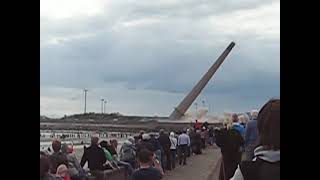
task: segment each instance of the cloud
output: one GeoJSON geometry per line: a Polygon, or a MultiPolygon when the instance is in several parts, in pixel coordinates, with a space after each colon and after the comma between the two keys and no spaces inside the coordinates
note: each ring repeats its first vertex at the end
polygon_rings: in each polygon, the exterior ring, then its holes
{"type": "MultiPolygon", "coordinates": [[[[154,2],[143,0],[137,2],[129,1],[82,1],[63,3],[59,1],[44,1],[41,4],[40,28],[41,88],[66,89],[104,89],[111,86],[120,89],[123,94],[134,92],[142,92],[135,95],[142,99],[156,99],[156,94],[164,93],[160,96],[166,100],[166,95],[170,94],[181,98],[174,98],[172,105],[176,103],[190,90],[213,63],[231,41],[235,41],[236,45],[221,67],[210,81],[203,93],[214,98],[218,93],[221,101],[232,98],[239,99],[245,99],[253,103],[263,103],[262,99],[272,96],[279,96],[280,51],[280,1],[249,0],[237,1],[198,1],[192,0],[182,1],[158,1],[154,2]],[[146,91],[151,91],[155,93],[155,97],[142,95],[146,91]]],[[[67,103],[63,101],[41,101],[41,105],[48,108],[49,103],[67,103]]],[[[42,97],[60,98],[63,94],[42,94],[42,97]]],[[[136,110],[142,114],[156,111],[149,109],[141,102],[144,111],[136,110]]],[[[247,108],[247,104],[240,105],[232,106],[235,110],[247,108]]],[[[156,110],[164,112],[164,103],[156,110]]],[[[128,112],[128,108],[119,108],[119,111],[128,112]]],[[[70,96],[69,100],[75,102],[77,98],[70,96]]],[[[220,110],[224,108],[222,104],[220,110]]]]}

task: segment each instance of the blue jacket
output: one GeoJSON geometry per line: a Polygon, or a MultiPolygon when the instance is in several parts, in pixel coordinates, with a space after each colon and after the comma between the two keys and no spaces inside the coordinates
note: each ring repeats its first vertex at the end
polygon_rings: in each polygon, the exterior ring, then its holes
{"type": "Polygon", "coordinates": [[[245,146],[247,147],[249,145],[257,145],[258,137],[257,120],[255,119],[248,121],[246,128],[245,135],[245,146]]]}
{"type": "Polygon", "coordinates": [[[232,128],[236,129],[241,135],[243,138],[245,134],[245,129],[242,125],[238,123],[234,123],[232,126],[232,128]]]}

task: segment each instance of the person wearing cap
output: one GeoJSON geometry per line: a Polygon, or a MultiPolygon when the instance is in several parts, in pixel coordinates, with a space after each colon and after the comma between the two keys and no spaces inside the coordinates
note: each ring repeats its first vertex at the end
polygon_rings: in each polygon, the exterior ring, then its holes
{"type": "Polygon", "coordinates": [[[51,165],[50,170],[51,173],[55,174],[58,166],[62,164],[66,165],[68,168],[68,161],[66,155],[61,152],[61,141],[56,139],[54,141],[53,139],[52,145],[53,153],[49,156],[49,160],[51,165]]]}

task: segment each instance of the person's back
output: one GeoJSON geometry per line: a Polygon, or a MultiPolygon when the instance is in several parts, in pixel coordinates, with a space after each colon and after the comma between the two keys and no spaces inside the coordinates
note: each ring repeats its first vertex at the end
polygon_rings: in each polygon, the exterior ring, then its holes
{"type": "Polygon", "coordinates": [[[55,152],[49,156],[49,160],[51,165],[50,170],[51,173],[55,174],[58,166],[62,164],[66,164],[64,165],[68,166],[68,160],[66,155],[61,152],[55,152]]]}
{"type": "Polygon", "coordinates": [[[89,147],[85,150],[80,163],[81,167],[83,167],[84,166],[87,161],[88,163],[88,167],[91,171],[98,170],[103,170],[106,168],[103,166],[106,161],[106,159],[104,151],[98,145],[98,139],[96,136],[96,138],[91,140],[92,142],[90,147],[89,147]]]}
{"type": "Polygon", "coordinates": [[[161,179],[161,175],[159,171],[159,170],[155,169],[157,168],[151,167],[147,167],[149,168],[142,168],[133,173],[132,180],[159,180],[161,179]]]}
{"type": "Polygon", "coordinates": [[[169,151],[170,149],[171,143],[168,135],[163,133],[164,134],[160,134],[159,139],[158,137],[160,144],[164,150],[165,151],[169,151]]]}
{"type": "Polygon", "coordinates": [[[246,156],[247,160],[252,160],[254,153],[254,149],[256,146],[258,142],[258,137],[257,120],[255,119],[248,121],[246,128],[245,135],[245,146],[246,156]]]}
{"type": "Polygon", "coordinates": [[[125,141],[122,146],[120,150],[120,160],[122,161],[129,162],[134,161],[136,156],[136,152],[134,147],[132,143],[129,141],[125,141]]]}

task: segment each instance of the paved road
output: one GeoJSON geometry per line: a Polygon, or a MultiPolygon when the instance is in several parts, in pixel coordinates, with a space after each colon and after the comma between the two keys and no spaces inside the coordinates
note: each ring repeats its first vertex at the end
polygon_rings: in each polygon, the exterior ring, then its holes
{"type": "Polygon", "coordinates": [[[216,147],[209,147],[202,152],[204,153],[200,155],[196,155],[192,156],[187,159],[187,164],[186,166],[182,166],[178,165],[174,170],[170,172],[166,172],[166,174],[163,180],[214,180],[218,179],[219,165],[219,160],[221,156],[220,151],[220,149],[216,147]]]}

